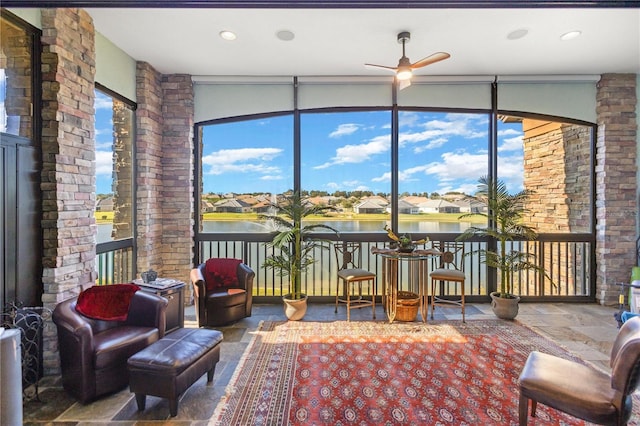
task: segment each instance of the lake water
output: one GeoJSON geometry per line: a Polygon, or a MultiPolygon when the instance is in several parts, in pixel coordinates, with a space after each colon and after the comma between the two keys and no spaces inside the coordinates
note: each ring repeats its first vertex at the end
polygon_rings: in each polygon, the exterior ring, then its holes
{"type": "MultiPolygon", "coordinates": [[[[423,221],[401,221],[400,228],[402,233],[416,234],[443,233],[461,233],[470,226],[470,222],[445,222],[423,221]]],[[[269,232],[271,231],[270,227],[263,222],[239,221],[203,221],[203,233],[246,233],[269,232]]],[[[346,220],[342,221],[316,222],[319,223],[325,223],[342,233],[357,232],[367,233],[374,232],[382,232],[384,227],[387,222],[382,220],[354,221],[346,220]]],[[[98,224],[97,237],[97,242],[99,243],[111,241],[111,236],[112,224],[98,224]]]]}

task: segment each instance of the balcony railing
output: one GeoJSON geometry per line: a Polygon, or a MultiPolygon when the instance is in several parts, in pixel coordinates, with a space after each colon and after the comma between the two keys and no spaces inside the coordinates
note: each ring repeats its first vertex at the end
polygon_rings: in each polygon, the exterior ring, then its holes
{"type": "MultiPolygon", "coordinates": [[[[593,301],[595,282],[593,254],[593,243],[588,235],[562,234],[544,234],[535,241],[515,241],[510,243],[508,250],[526,251],[535,254],[538,264],[544,266],[549,278],[534,271],[520,271],[512,275],[514,293],[520,295],[524,300],[539,301],[593,301]]],[[[262,268],[263,261],[276,250],[267,244],[271,239],[270,234],[199,234],[196,241],[197,249],[196,265],[214,257],[227,257],[243,259],[256,273],[254,285],[254,295],[258,301],[267,301],[288,292],[288,277],[281,277],[276,270],[262,268]]],[[[327,239],[314,252],[315,262],[303,276],[303,291],[314,299],[327,301],[336,296],[338,285],[337,277],[338,263],[334,250],[334,244],[345,241],[354,241],[362,243],[360,266],[382,277],[382,258],[370,252],[372,247],[383,247],[389,242],[385,234],[344,233],[338,242],[334,236],[318,234],[318,238],[327,239]]],[[[121,242],[102,244],[97,257],[98,278],[96,283],[100,285],[131,281],[134,277],[134,245],[121,242]]],[[[465,293],[469,301],[487,301],[489,293],[498,289],[497,274],[481,263],[476,251],[487,246],[486,241],[472,241],[465,242],[465,272],[466,276],[465,293]]],[[[431,235],[426,247],[438,247],[441,243],[454,240],[455,235],[449,234],[431,235]]],[[[408,265],[402,263],[399,268],[399,281],[401,289],[408,290],[408,265]]],[[[458,290],[453,287],[445,287],[442,294],[454,296],[458,290]]],[[[430,265],[431,270],[436,266],[437,258],[433,258],[430,265]]]]}
{"type": "Polygon", "coordinates": [[[100,244],[98,245],[96,262],[97,274],[96,285],[103,285],[129,282],[135,278],[134,261],[134,249],[132,240],[124,240],[100,244]]]}
{"type": "MultiPolygon", "coordinates": [[[[593,244],[589,235],[554,234],[540,235],[537,241],[514,241],[510,243],[508,250],[526,251],[535,254],[538,264],[544,266],[548,277],[534,271],[522,271],[512,274],[514,293],[520,295],[524,300],[539,301],[594,301],[593,244]]],[[[279,296],[288,292],[288,277],[282,277],[274,270],[262,268],[263,261],[275,251],[267,244],[272,237],[268,234],[198,234],[196,243],[196,264],[213,257],[229,257],[242,259],[257,273],[254,285],[254,296],[259,300],[279,296]]],[[[318,234],[319,238],[331,240],[323,243],[314,252],[315,262],[303,276],[303,291],[313,298],[327,300],[336,294],[338,285],[337,278],[338,263],[333,247],[336,242],[336,236],[318,234]]],[[[497,273],[493,270],[487,269],[475,252],[479,249],[486,248],[487,241],[465,241],[465,270],[466,276],[465,293],[469,301],[487,301],[489,292],[497,290],[497,273]]],[[[362,243],[360,267],[375,272],[382,277],[382,258],[370,252],[372,247],[383,247],[389,242],[385,234],[342,233],[339,241],[356,241],[362,243]]],[[[426,247],[437,247],[443,242],[455,240],[456,234],[431,235],[426,247]]],[[[405,287],[408,281],[408,264],[399,268],[399,281],[401,289],[412,290],[405,287]]],[[[445,295],[455,296],[456,288],[443,288],[445,295]]],[[[430,271],[436,266],[437,257],[431,261],[430,271]]]]}

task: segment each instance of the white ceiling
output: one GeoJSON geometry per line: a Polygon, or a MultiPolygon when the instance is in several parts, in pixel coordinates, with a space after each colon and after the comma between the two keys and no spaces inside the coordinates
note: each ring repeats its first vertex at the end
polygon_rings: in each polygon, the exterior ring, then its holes
{"type": "Polygon", "coordinates": [[[437,51],[449,52],[452,58],[417,70],[416,75],[459,76],[550,75],[620,73],[640,73],[640,9],[562,8],[542,9],[186,9],[89,9],[97,30],[136,60],[146,61],[163,74],[183,73],[199,76],[391,76],[388,71],[365,67],[364,62],[396,66],[402,52],[396,38],[398,31],[410,31],[412,37],[406,48],[408,56],[413,63],[437,51]],[[281,30],[289,30],[295,34],[293,41],[282,41],[274,35],[281,30]],[[223,30],[233,30],[237,35],[236,41],[225,41],[217,35],[223,30]],[[559,40],[561,35],[573,30],[582,31],[581,37],[568,41],[559,40]],[[521,28],[529,31],[525,37],[515,40],[508,39],[508,34],[521,28]]]}

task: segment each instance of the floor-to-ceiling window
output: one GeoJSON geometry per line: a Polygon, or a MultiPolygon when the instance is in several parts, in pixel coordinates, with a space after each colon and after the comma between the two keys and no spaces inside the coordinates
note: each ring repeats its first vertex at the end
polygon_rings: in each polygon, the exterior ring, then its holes
{"type": "MultiPolygon", "coordinates": [[[[286,191],[299,190],[311,203],[331,205],[335,210],[320,218],[313,218],[340,230],[339,239],[363,242],[365,255],[364,267],[378,271],[380,264],[370,253],[370,248],[388,243],[383,227],[390,224],[399,234],[409,234],[416,239],[428,237],[434,242],[450,241],[471,225],[484,226],[484,217],[464,214],[488,211],[474,196],[481,176],[493,176],[505,181],[510,191],[532,188],[540,195],[532,200],[533,214],[525,219],[540,231],[541,239],[534,243],[514,242],[520,249],[533,250],[553,278],[553,282],[524,274],[518,277],[519,293],[527,297],[590,296],[593,240],[591,203],[593,179],[592,148],[595,128],[587,123],[572,119],[560,120],[537,113],[502,113],[473,98],[489,93],[482,85],[420,88],[423,95],[403,98],[404,105],[434,103],[443,107],[371,106],[387,103],[377,98],[358,108],[336,96],[336,107],[325,106],[338,91],[325,93],[320,87],[306,88],[300,102],[310,108],[221,119],[198,123],[202,153],[195,159],[200,165],[197,176],[200,211],[197,233],[197,262],[214,255],[246,258],[258,272],[258,295],[278,295],[277,283],[261,269],[271,227],[259,216],[286,191]],[[545,131],[558,126],[559,136],[541,132],[536,120],[552,123],[543,126],[545,131]],[[543,172],[554,173],[544,180],[543,172]]],[[[332,295],[329,283],[334,275],[335,261],[328,251],[318,252],[318,263],[307,273],[307,294],[318,296],[332,295]]],[[[469,259],[470,271],[469,289],[471,295],[485,296],[497,285],[495,276],[476,259],[469,259]]],[[[470,250],[491,242],[470,240],[470,250]]],[[[522,104],[522,95],[510,87],[513,99],[522,104]]]]}
{"type": "Polygon", "coordinates": [[[399,111],[398,181],[398,230],[402,233],[421,236],[436,233],[459,233],[465,230],[474,219],[470,218],[460,219],[461,215],[483,207],[477,205],[473,198],[478,178],[488,173],[488,150],[489,138],[487,114],[471,113],[420,111],[399,111]]]}
{"type": "MultiPolygon", "coordinates": [[[[95,183],[96,191],[96,208],[98,268],[98,283],[105,284],[128,281],[135,278],[134,262],[135,238],[134,226],[135,222],[135,199],[134,195],[135,183],[135,104],[98,85],[95,91],[95,109],[96,169],[95,183]]],[[[91,177],[86,177],[85,185],[91,185],[91,177]]]]}

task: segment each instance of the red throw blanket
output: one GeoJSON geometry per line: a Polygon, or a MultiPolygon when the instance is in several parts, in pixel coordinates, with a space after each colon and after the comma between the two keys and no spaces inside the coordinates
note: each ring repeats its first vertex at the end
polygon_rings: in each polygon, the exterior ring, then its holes
{"type": "Polygon", "coordinates": [[[238,282],[237,275],[237,268],[240,263],[242,263],[242,260],[230,258],[213,258],[206,261],[205,266],[204,276],[206,283],[207,290],[215,290],[216,288],[237,286],[238,282]]]}
{"type": "Polygon", "coordinates": [[[141,289],[137,285],[129,283],[130,284],[119,284],[100,286],[93,286],[81,292],[76,303],[76,310],[83,315],[94,319],[114,321],[126,321],[128,314],[130,302],[134,294],[141,289]]]}

